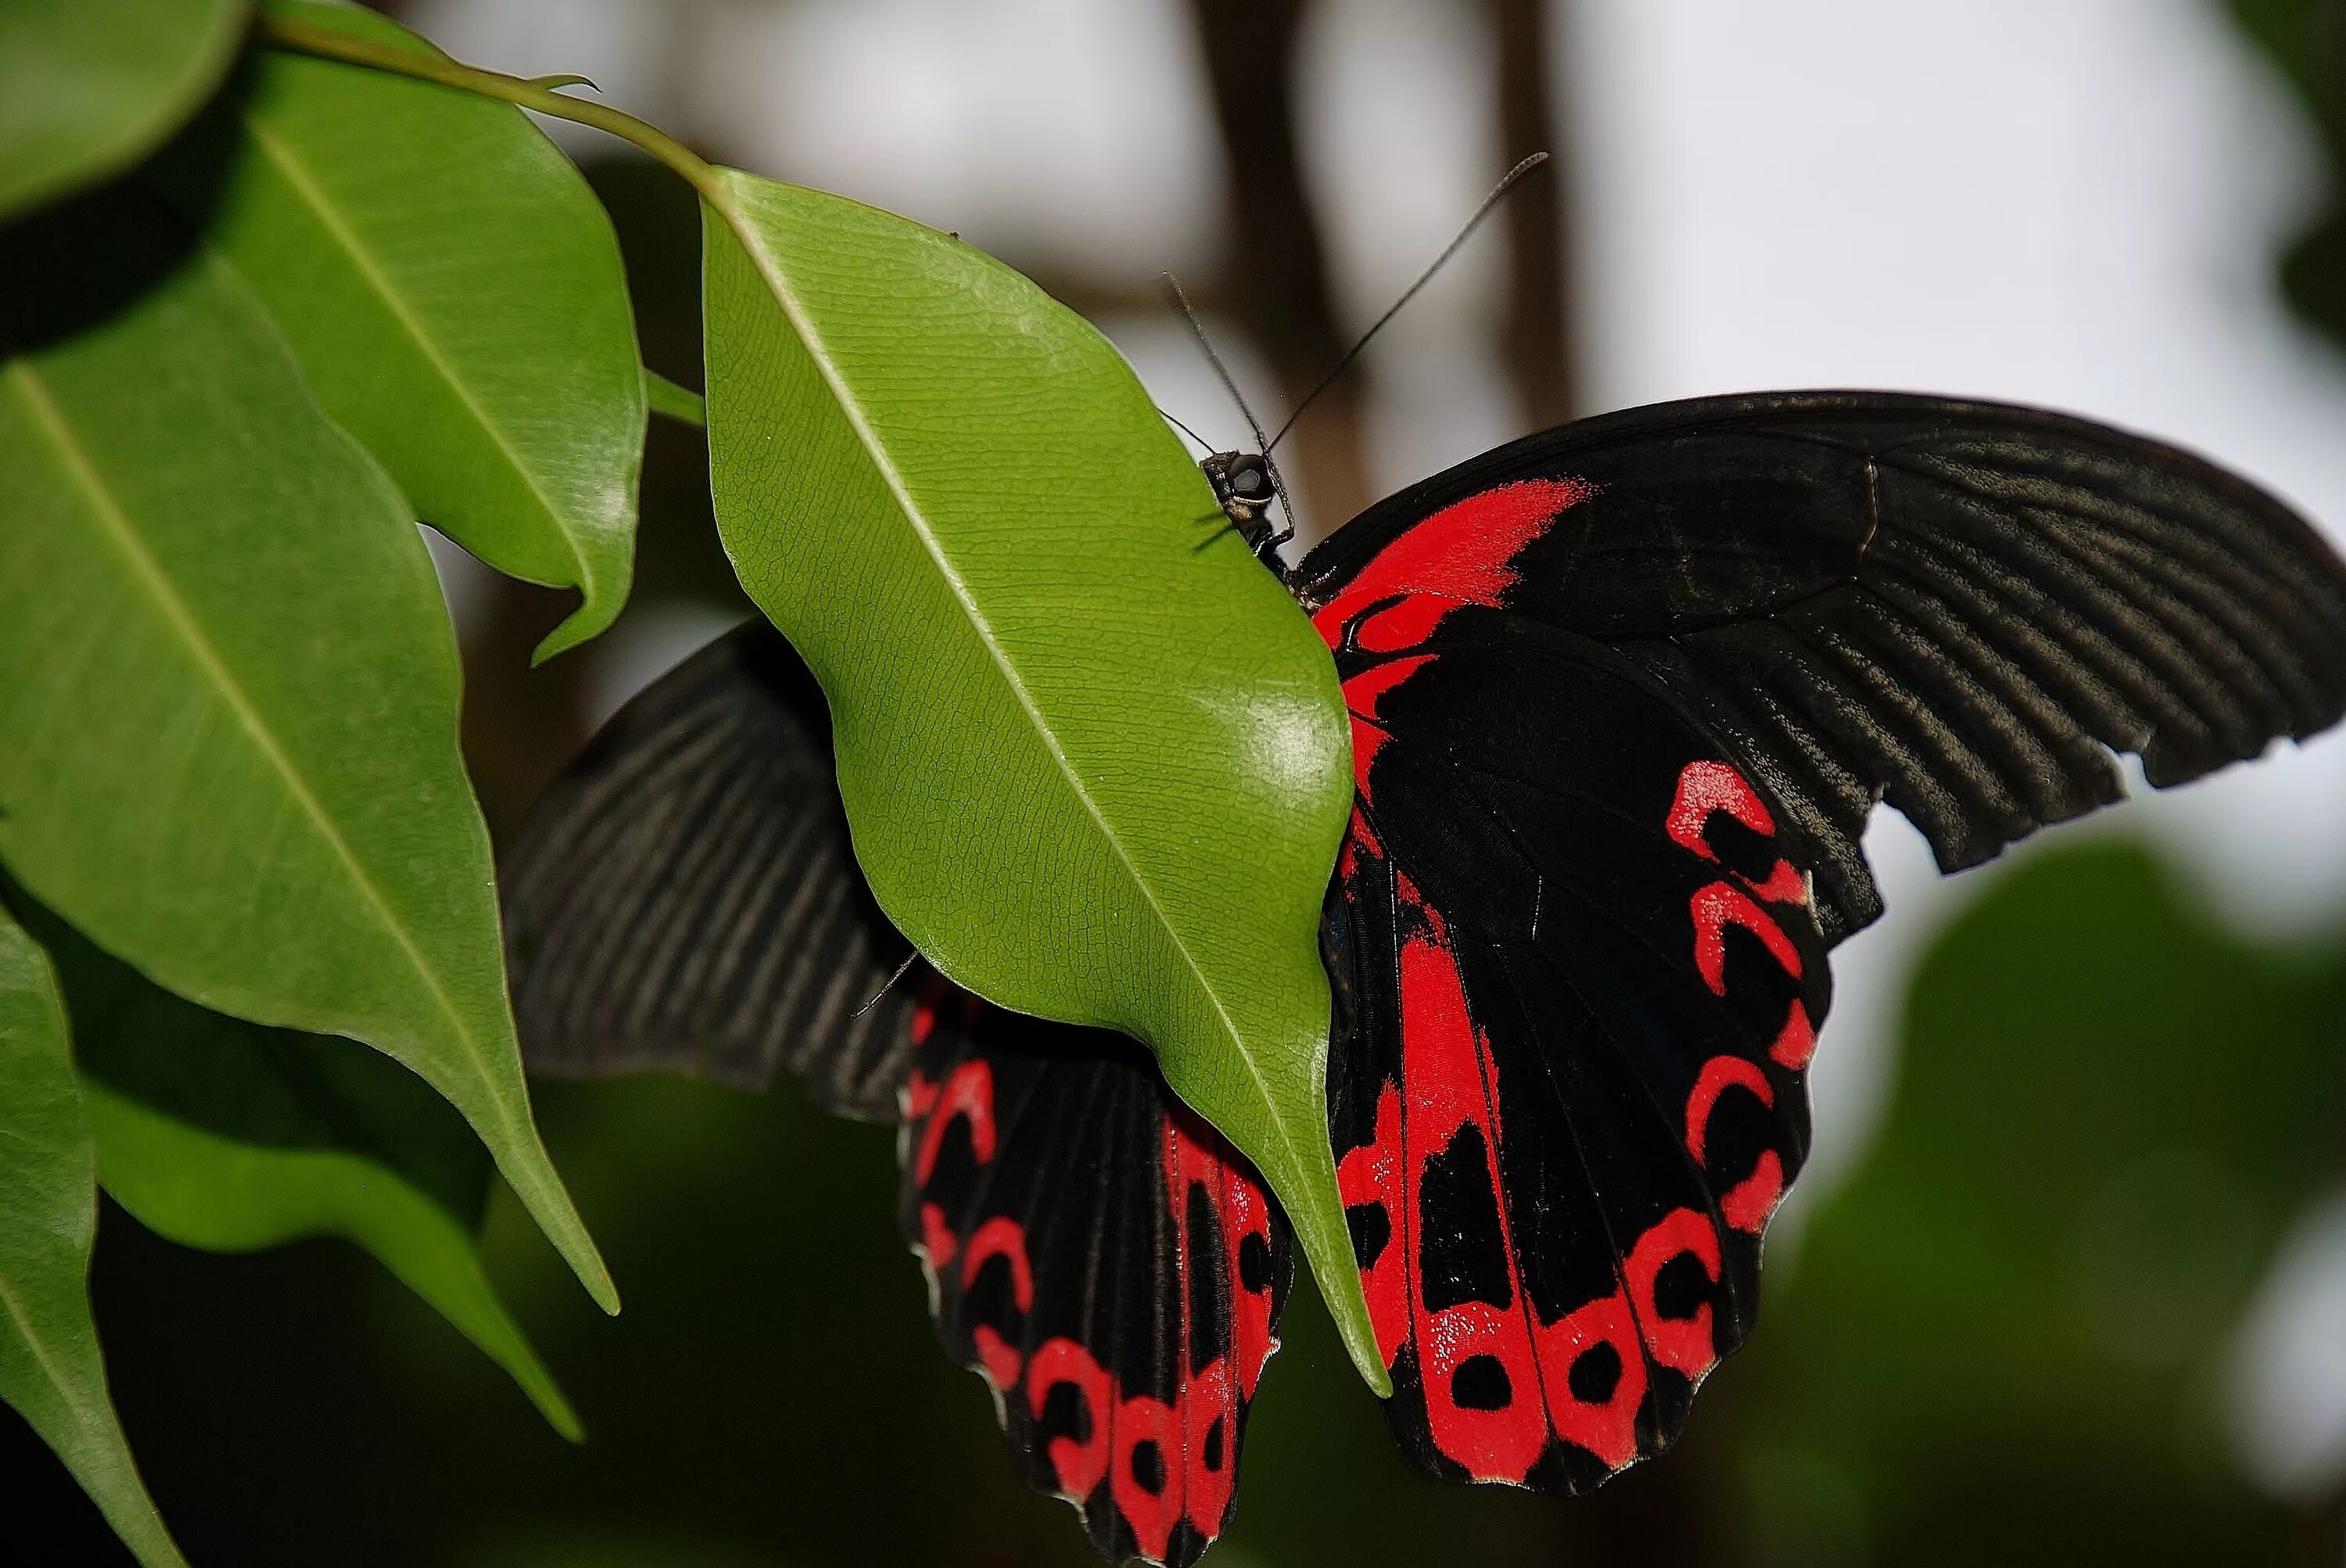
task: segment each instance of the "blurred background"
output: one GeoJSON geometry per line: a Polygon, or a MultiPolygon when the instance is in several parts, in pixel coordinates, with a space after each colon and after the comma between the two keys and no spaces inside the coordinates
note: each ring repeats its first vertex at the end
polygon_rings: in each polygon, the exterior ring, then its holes
{"type": "MultiPolygon", "coordinates": [[[[2183,443],[2258,478],[2346,540],[2346,4],[2334,0],[411,0],[388,8],[462,58],[527,75],[568,70],[720,159],[852,195],[958,232],[1032,274],[1117,339],[1165,406],[1224,446],[1245,428],[1158,292],[1178,272],[1256,407],[1275,423],[1407,283],[1515,158],[1556,154],[1300,424],[1289,462],[1311,534],[1411,479],[1569,415],[1701,392],[1799,384],[1918,388],[2055,404],[2183,443]]],[[[1891,913],[1837,955],[1838,999],[1814,1068],[1818,1152],[1770,1240],[1768,1298],[1752,1346],[1714,1378],[1679,1451],[1576,1504],[1412,1479],[1308,1289],[1298,1292],[1257,1406],[1222,1568],[1388,1563],[1790,1565],[2346,1563],[2346,740],[2335,736],[2037,841],[1986,870],[1942,883],[1917,836],[1885,816],[1870,838],[1891,913]]],[[[892,1135],[817,1116],[789,1084],[766,1096],[644,1079],[539,1088],[540,1121],[628,1297],[624,1318],[603,1320],[508,1202],[491,1207],[490,1269],[586,1419],[590,1443],[564,1444],[490,1365],[368,1257],[330,1242],[235,1259],[176,1249],[108,1207],[95,1270],[101,1326],[124,1417],[157,1497],[199,1563],[696,1568],[829,1563],[1076,1564],[1091,1560],[1071,1517],[1011,1479],[981,1384],[937,1353],[917,1269],[894,1236],[892,1135]]],[[[715,543],[697,435],[663,423],[651,434],[637,601],[604,639],[533,673],[526,653],[565,605],[439,550],[468,666],[466,746],[493,828],[508,829],[601,718],[747,608],[715,543]]],[[[698,386],[697,228],[688,195],[662,171],[561,127],[617,221],[653,368],[698,386]]],[[[13,1516],[56,1531],[56,1562],[124,1562],[55,1463],[9,1419],[0,1435],[13,1516]]]]}

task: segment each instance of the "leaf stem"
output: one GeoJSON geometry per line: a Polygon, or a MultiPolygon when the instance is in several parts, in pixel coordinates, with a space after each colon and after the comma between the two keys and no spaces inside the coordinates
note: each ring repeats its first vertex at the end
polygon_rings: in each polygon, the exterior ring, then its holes
{"type": "Polygon", "coordinates": [[[672,169],[721,211],[728,207],[726,189],[715,168],[676,138],[637,117],[610,107],[566,97],[547,84],[562,78],[525,79],[469,66],[440,56],[352,36],[324,26],[280,15],[265,15],[258,22],[258,35],[266,45],[279,49],[403,75],[515,104],[519,107],[598,129],[632,144],[672,169]]]}

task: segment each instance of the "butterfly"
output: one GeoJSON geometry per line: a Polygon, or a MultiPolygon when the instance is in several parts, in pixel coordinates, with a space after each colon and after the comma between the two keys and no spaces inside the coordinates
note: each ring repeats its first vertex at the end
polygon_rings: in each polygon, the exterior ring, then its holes
{"type": "MultiPolygon", "coordinates": [[[[1902,393],[1786,392],[1677,402],[1586,419],[1497,448],[1377,504],[1289,567],[1277,555],[1260,454],[1217,453],[1205,466],[1229,516],[1326,639],[1352,715],[1355,803],[1326,904],[1321,943],[1333,991],[1329,1134],[1402,1451],[1428,1477],[1579,1494],[1673,1444],[1704,1378],[1753,1330],[1763,1232],[1810,1146],[1805,1073],[1831,1002],[1830,949],[1882,912],[1860,839],[1879,799],[1907,816],[1949,872],[2121,797],[2120,751],[2165,788],[2326,728],[2346,712],[2346,567],[2300,517],[2253,485],[2178,450],[2055,412],[1902,393]]],[[[1193,1563],[1230,1520],[1242,1432],[1294,1271],[1288,1226],[1246,1163],[1177,1100],[1132,1042],[994,1009],[926,968],[878,911],[851,852],[820,690],[778,634],[759,624],[718,640],[623,708],[549,793],[501,863],[514,1002],[531,1065],[556,1074],[678,1068],[754,1087],[788,1066],[825,1108],[900,1126],[901,1213],[947,1353],[987,1380],[1021,1475],[1075,1504],[1110,1562],[1193,1563]]]]}

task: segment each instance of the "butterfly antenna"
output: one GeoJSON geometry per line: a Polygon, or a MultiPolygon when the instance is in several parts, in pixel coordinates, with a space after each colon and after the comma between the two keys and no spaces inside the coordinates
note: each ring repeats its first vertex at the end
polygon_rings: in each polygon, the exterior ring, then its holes
{"type": "Polygon", "coordinates": [[[1311,405],[1362,352],[1372,340],[1422,290],[1462,247],[1488,215],[1527,174],[1549,159],[1550,154],[1542,150],[1527,156],[1510,169],[1474,210],[1451,241],[1390,308],[1363,334],[1301,402],[1264,450],[1266,455],[1288,433],[1311,405]]]}
{"type": "Polygon", "coordinates": [[[1261,455],[1286,522],[1285,530],[1271,542],[1274,546],[1293,536],[1294,511],[1279,470],[1269,455],[1271,443],[1223,361],[1214,350],[1201,322],[1177,278],[1168,271],[1163,275],[1173,304],[1184,318],[1200,349],[1247,421],[1255,440],[1255,450],[1261,455]]]}
{"type": "Polygon", "coordinates": [[[1202,324],[1177,278],[1168,271],[1163,275],[1172,302],[1183,317],[1201,351],[1248,423],[1260,449],[1265,444],[1264,428],[1252,412],[1230,372],[1213,347],[1202,324]]]}
{"type": "Polygon", "coordinates": [[[918,949],[914,948],[907,953],[904,959],[878,990],[851,1014],[851,1019],[859,1019],[876,1006],[887,993],[903,977],[920,955],[918,949]]]}
{"type": "Polygon", "coordinates": [[[1178,417],[1160,406],[1157,411],[1165,420],[1209,453],[1214,450],[1212,444],[1178,417]]]}

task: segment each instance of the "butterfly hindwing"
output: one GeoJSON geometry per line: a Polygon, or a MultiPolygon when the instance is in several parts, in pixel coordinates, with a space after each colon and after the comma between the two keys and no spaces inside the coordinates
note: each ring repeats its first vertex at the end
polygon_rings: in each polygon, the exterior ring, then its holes
{"type": "Polygon", "coordinates": [[[819,687],[777,631],[759,621],[716,639],[621,708],[551,787],[498,861],[512,999],[528,1067],[560,1077],[660,1069],[701,1074],[740,1087],[762,1088],[783,1065],[801,1074],[818,1105],[868,1120],[892,1121],[909,1056],[910,1001],[894,991],[858,1016],[910,949],[880,913],[856,866],[832,771],[827,708],[819,687]]]}
{"type": "Polygon", "coordinates": [[[1590,420],[1504,447],[1374,507],[1311,554],[1290,579],[1334,654],[1353,724],[1357,808],[1340,863],[1326,944],[1341,1004],[1330,1081],[1339,1178],[1379,1339],[1397,1387],[1388,1414],[1412,1461],[1432,1475],[1577,1492],[1675,1440],[1702,1377],[1745,1339],[1756,1311],[1760,1234],[1809,1145],[1805,1068],[1829,1002],[1828,948],[1880,910],[1858,840],[1882,797],[1915,820],[1950,870],[2120,793],[2110,749],[2139,750],[2154,784],[2181,780],[2332,722],[2346,705],[2346,573],[2304,524],[2275,501],[2196,459],[2073,419],[1914,396],[1820,393],[1706,400],[1590,420]]]}
{"type": "Polygon", "coordinates": [[[910,949],[878,910],[856,866],[834,781],[822,695],[779,633],[759,622],[717,640],[623,708],[551,789],[501,863],[516,1017],[531,1068],[579,1076],[665,1068],[761,1087],[780,1065],[802,1073],[818,1105],[868,1119],[900,1121],[903,1227],[927,1275],[940,1338],[953,1359],[987,1379],[1015,1463],[1030,1486],[1073,1501],[1107,1560],[1192,1563],[1229,1521],[1244,1423],[1292,1276],[1291,1236],[1250,1168],[1174,1098],[1144,1050],[1115,1033],[1058,1025],[991,1008],[917,961],[860,1016],[910,949]]]}
{"type": "Polygon", "coordinates": [[[1233,1150],[1169,1096],[1144,1052],[1121,1037],[1038,1023],[986,1007],[939,983],[913,1015],[922,1042],[905,1092],[903,1225],[928,1273],[947,1353],[986,1377],[1029,1484],[1073,1502],[1107,1559],[1188,1564],[1220,1532],[1232,1509],[1239,1440],[1292,1276],[1292,1246],[1285,1221],[1233,1150]]]}

